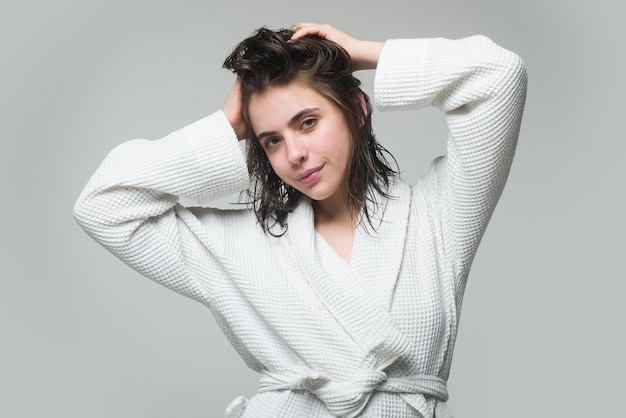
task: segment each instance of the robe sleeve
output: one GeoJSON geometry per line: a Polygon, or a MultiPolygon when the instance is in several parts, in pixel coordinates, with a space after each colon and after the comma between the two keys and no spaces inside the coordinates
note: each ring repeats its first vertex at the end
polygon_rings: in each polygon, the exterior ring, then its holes
{"type": "Polygon", "coordinates": [[[170,288],[193,299],[206,301],[209,295],[205,275],[211,271],[211,258],[190,227],[201,213],[207,214],[210,210],[189,210],[178,203],[181,196],[202,203],[217,199],[245,189],[249,183],[245,160],[234,132],[223,112],[219,111],[158,140],[131,140],[120,145],[110,152],[93,175],[79,197],[74,207],[74,217],[83,229],[94,239],[123,261],[141,273],[170,288]]]}
{"type": "Polygon", "coordinates": [[[439,39],[395,40],[386,41],[376,70],[375,95],[377,105],[381,110],[394,109],[416,109],[427,106],[435,106],[444,112],[449,133],[446,154],[434,160],[429,172],[420,182],[431,202],[429,206],[435,209],[442,237],[445,257],[454,273],[457,289],[463,285],[479,243],[505,184],[515,151],[526,95],[526,74],[523,62],[517,55],[497,45],[483,35],[456,40],[439,39]]]}

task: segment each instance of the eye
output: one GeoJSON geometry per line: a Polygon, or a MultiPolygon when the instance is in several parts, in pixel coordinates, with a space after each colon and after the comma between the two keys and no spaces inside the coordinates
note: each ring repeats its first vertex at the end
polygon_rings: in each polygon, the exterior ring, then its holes
{"type": "Polygon", "coordinates": [[[317,119],[315,118],[306,118],[308,119],[304,119],[301,124],[301,129],[305,130],[313,128],[316,124],[317,123],[317,119]]]}
{"type": "Polygon", "coordinates": [[[276,137],[269,137],[263,141],[263,147],[266,149],[270,149],[274,147],[280,143],[280,138],[276,137]]]}

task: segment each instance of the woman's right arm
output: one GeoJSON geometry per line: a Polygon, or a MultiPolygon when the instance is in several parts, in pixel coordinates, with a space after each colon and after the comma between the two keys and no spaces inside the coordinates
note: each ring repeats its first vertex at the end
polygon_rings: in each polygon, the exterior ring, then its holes
{"type": "Polygon", "coordinates": [[[179,198],[186,197],[201,204],[246,189],[249,183],[246,165],[234,131],[224,112],[219,111],[155,141],[137,139],[123,143],[110,152],[91,178],[74,206],[74,216],[83,229],[94,239],[137,271],[178,292],[195,299],[207,299],[206,290],[194,276],[193,269],[189,269],[189,261],[208,255],[191,229],[197,228],[191,211],[178,204],[179,198]]]}

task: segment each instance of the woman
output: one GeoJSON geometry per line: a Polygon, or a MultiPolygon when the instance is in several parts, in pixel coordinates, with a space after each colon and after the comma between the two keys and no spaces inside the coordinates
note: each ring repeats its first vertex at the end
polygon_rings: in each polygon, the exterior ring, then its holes
{"type": "Polygon", "coordinates": [[[480,36],[453,41],[441,39],[393,40],[383,43],[359,41],[330,26],[306,23],[281,32],[262,29],[238,45],[224,64],[239,76],[223,109],[157,141],[132,140],[114,149],[92,177],[75,206],[75,217],[90,235],[135,269],[158,282],[209,307],[229,340],[249,366],[260,373],[260,392],[249,401],[239,397],[226,410],[229,417],[241,405],[240,417],[448,417],[446,386],[465,284],[473,256],[506,180],[516,144],[525,99],[526,75],[520,58],[480,36]],[[416,109],[430,104],[444,111],[449,132],[446,156],[436,158],[428,172],[412,187],[398,178],[371,132],[369,101],[351,71],[376,68],[375,99],[381,109],[416,109]],[[252,207],[243,211],[184,207],[177,202],[181,196],[203,203],[248,188],[250,171],[252,207]],[[247,167],[236,139],[250,138],[247,167]]]}

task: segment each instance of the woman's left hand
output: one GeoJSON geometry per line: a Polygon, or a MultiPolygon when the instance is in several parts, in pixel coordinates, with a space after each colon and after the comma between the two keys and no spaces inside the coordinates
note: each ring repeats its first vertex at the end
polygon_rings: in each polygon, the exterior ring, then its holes
{"type": "Polygon", "coordinates": [[[334,42],[343,47],[349,54],[353,63],[354,70],[375,69],[384,43],[358,40],[328,24],[300,23],[293,28],[294,32],[289,42],[294,42],[303,37],[310,35],[315,35],[334,42]]]}

